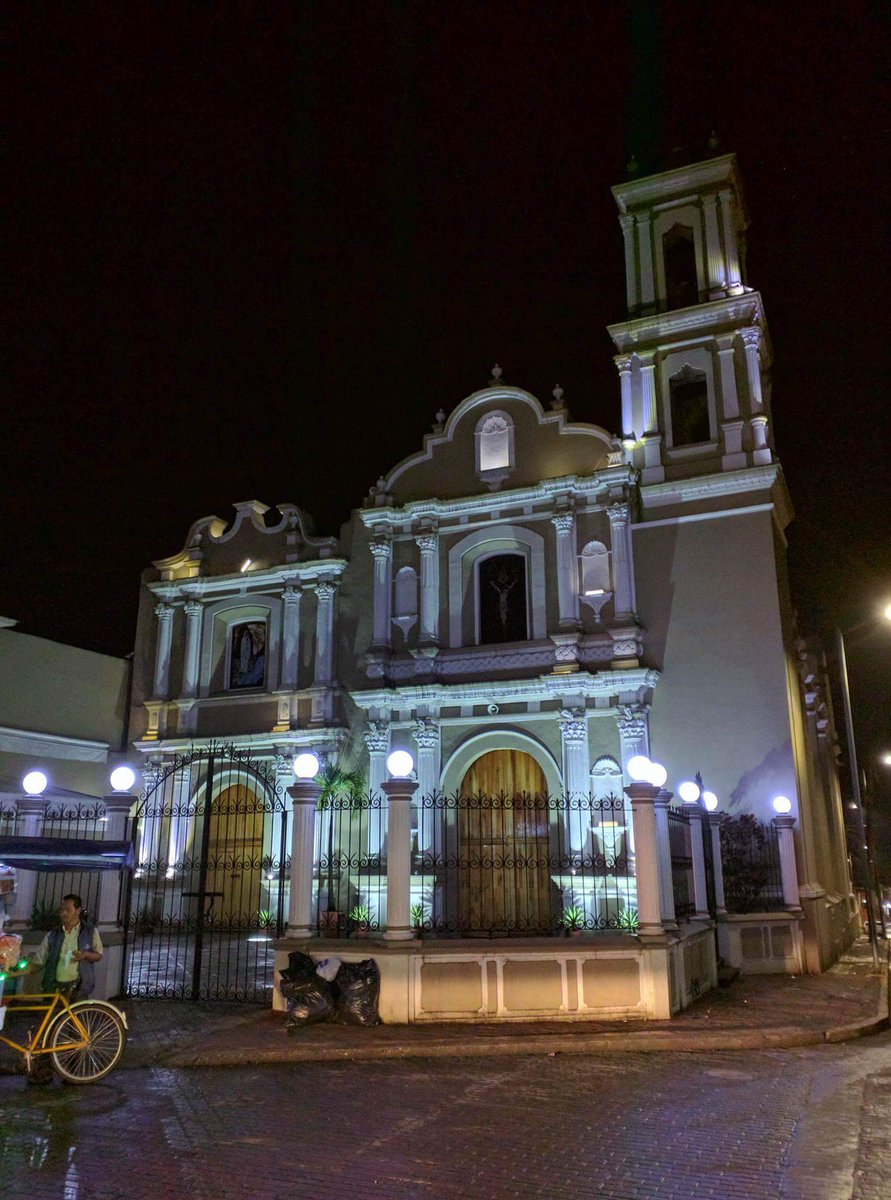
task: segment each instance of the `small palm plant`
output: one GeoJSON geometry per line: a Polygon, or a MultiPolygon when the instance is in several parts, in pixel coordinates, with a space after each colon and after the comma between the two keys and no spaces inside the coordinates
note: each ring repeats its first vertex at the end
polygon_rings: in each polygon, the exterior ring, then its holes
{"type": "Polygon", "coordinates": [[[327,903],[329,911],[336,909],[334,893],[334,859],[335,825],[334,812],[339,801],[346,801],[349,808],[357,808],[365,798],[365,780],[362,772],[355,770],[346,770],[331,762],[327,762],[318,773],[317,780],[321,787],[318,805],[319,810],[331,812],[328,824],[326,853],[327,869],[327,903]]]}
{"type": "Polygon", "coordinates": [[[617,923],[619,928],[626,932],[636,933],[639,927],[639,917],[638,910],[633,908],[622,908],[618,914],[617,919],[617,923]]]}
{"type": "Polygon", "coordinates": [[[586,916],[584,908],[578,905],[570,905],[564,909],[562,917],[562,923],[567,932],[584,929],[586,920],[586,916]]]}
{"type": "Polygon", "coordinates": [[[416,903],[411,905],[410,914],[410,919],[412,927],[419,930],[424,927],[427,917],[427,907],[422,903],[416,903]]]}
{"type": "Polygon", "coordinates": [[[349,918],[357,930],[362,931],[366,931],[369,927],[371,923],[371,911],[369,905],[357,905],[349,912],[349,918]]]}

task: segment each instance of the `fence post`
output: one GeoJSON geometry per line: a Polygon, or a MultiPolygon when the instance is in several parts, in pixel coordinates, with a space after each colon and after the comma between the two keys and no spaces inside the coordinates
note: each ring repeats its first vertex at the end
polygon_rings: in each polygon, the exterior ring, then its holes
{"type": "Polygon", "coordinates": [[[411,803],[419,783],[407,778],[394,778],[381,784],[388,801],[387,834],[387,928],[383,938],[390,940],[408,940],[414,936],[410,923],[411,820],[411,803]]]}
{"type": "Polygon", "coordinates": [[[289,900],[287,937],[304,939],[313,936],[312,907],[312,894],[316,814],[322,785],[314,779],[298,779],[287,791],[291,797],[293,810],[289,900]]]}
{"type": "Polygon", "coordinates": [[[793,831],[795,824],[795,818],[789,815],[777,815],[771,821],[777,832],[783,896],[783,901],[787,908],[796,909],[801,908],[797,874],[797,870],[793,831]]]}
{"type": "Polygon", "coordinates": [[[723,865],[721,855],[720,829],[722,814],[715,812],[708,813],[709,833],[712,840],[712,854],[716,911],[718,915],[726,914],[726,903],[723,876],[723,865]]]}
{"type": "Polygon", "coordinates": [[[663,937],[662,906],[661,862],[656,823],[656,800],[660,793],[660,789],[646,782],[634,782],[624,789],[631,802],[635,847],[639,925],[638,936],[643,940],[663,937]]]}
{"type": "Polygon", "coordinates": [[[663,927],[678,928],[675,910],[672,874],[668,810],[673,794],[662,788],[654,801],[656,828],[660,858],[660,874],[661,908],[663,927]]]}
{"type": "MultiPolygon", "coordinates": [[[[48,800],[44,795],[32,796],[21,796],[16,802],[17,826],[15,835],[23,837],[37,837],[41,835],[48,805],[48,800]]],[[[38,873],[34,871],[16,869],[16,893],[15,916],[9,923],[10,929],[19,930],[29,927],[36,894],[38,873]]]]}
{"type": "MultiPolygon", "coordinates": [[[[102,875],[100,882],[100,892],[96,922],[101,931],[117,929],[118,924],[122,879],[122,872],[105,871],[102,875]]],[[[136,797],[128,793],[115,792],[104,797],[106,816],[103,841],[125,841],[127,837],[127,823],[131,808],[136,797]]]]}
{"type": "Polygon", "coordinates": [[[695,910],[693,920],[709,920],[704,844],[703,843],[703,823],[708,813],[697,803],[685,805],[684,811],[688,817],[691,843],[691,855],[693,867],[694,902],[695,910]]]}

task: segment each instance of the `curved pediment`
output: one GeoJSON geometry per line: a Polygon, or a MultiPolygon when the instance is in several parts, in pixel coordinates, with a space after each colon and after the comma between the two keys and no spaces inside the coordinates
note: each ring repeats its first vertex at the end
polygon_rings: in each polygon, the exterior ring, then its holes
{"type": "Polygon", "coordinates": [[[523,390],[498,383],[466,397],[434,432],[425,436],[422,450],[398,463],[374,488],[372,503],[400,503],[433,497],[443,499],[530,486],[542,480],[573,475],[588,475],[606,466],[612,446],[611,435],[598,426],[572,422],[563,406],[547,412],[533,395],[523,390]]]}

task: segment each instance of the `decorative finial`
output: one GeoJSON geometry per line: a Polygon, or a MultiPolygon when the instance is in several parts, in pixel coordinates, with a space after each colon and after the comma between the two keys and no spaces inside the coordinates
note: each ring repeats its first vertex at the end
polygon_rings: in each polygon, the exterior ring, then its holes
{"type": "Polygon", "coordinates": [[[552,391],[553,400],[551,402],[551,406],[554,411],[562,409],[563,405],[563,401],[564,389],[557,383],[552,391]]]}
{"type": "Polygon", "coordinates": [[[489,386],[497,386],[500,384],[502,375],[503,374],[502,369],[499,364],[496,363],[492,370],[492,377],[489,386]]]}
{"type": "Polygon", "coordinates": [[[718,150],[720,146],[720,140],[715,130],[712,130],[709,135],[707,143],[708,149],[712,151],[718,150]]]}
{"type": "Polygon", "coordinates": [[[435,413],[435,420],[433,426],[433,431],[436,435],[442,433],[446,416],[445,411],[441,408],[435,413]]]}
{"type": "Polygon", "coordinates": [[[630,177],[634,177],[639,172],[640,168],[639,164],[633,152],[632,153],[626,165],[626,174],[630,177]]]}
{"type": "Polygon", "coordinates": [[[607,456],[607,467],[614,467],[624,465],[625,457],[623,445],[621,440],[617,434],[612,434],[610,441],[610,450],[607,456]]]}

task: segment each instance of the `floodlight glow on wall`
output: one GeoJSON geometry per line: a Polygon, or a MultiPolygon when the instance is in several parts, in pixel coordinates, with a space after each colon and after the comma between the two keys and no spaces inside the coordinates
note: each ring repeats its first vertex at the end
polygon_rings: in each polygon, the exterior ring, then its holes
{"type": "Polygon", "coordinates": [[[695,782],[687,780],[681,783],[678,787],[678,794],[684,803],[692,804],[698,802],[700,795],[700,788],[695,782]]]}
{"type": "Polygon", "coordinates": [[[122,765],[116,768],[111,772],[110,779],[110,785],[115,792],[126,792],[130,790],[134,784],[136,777],[134,772],[130,767],[122,765]]]}
{"type": "Polygon", "coordinates": [[[718,798],[716,794],[710,791],[704,791],[702,794],[703,801],[706,808],[709,812],[713,812],[717,810],[718,806],[718,798]]]}
{"type": "Polygon", "coordinates": [[[318,774],[320,767],[319,761],[316,755],[310,752],[304,752],[296,756],[294,760],[294,773],[297,778],[303,780],[311,780],[318,774]]]}
{"type": "Polygon", "coordinates": [[[26,774],[22,781],[22,786],[24,790],[28,795],[37,796],[43,793],[48,784],[48,778],[43,772],[35,770],[26,774]]]}
{"type": "Polygon", "coordinates": [[[661,789],[667,781],[668,773],[665,767],[661,764],[655,762],[651,762],[650,767],[649,781],[652,785],[661,789]]]}
{"type": "Polygon", "coordinates": [[[635,755],[629,760],[626,768],[629,776],[635,782],[650,782],[650,774],[653,766],[648,757],[641,755],[635,755]]]}
{"type": "Polygon", "coordinates": [[[414,768],[414,761],[411,754],[404,750],[396,750],[391,753],[387,759],[387,768],[391,776],[398,778],[406,778],[410,776],[414,768]]]}
{"type": "Polygon", "coordinates": [[[250,568],[252,564],[252,560],[249,558],[244,561],[244,562],[240,568],[240,573],[244,573],[250,568]]]}
{"type": "Polygon", "coordinates": [[[790,799],[784,796],[776,796],[773,801],[773,806],[776,812],[781,815],[786,815],[792,810],[792,803],[790,799]]]}

